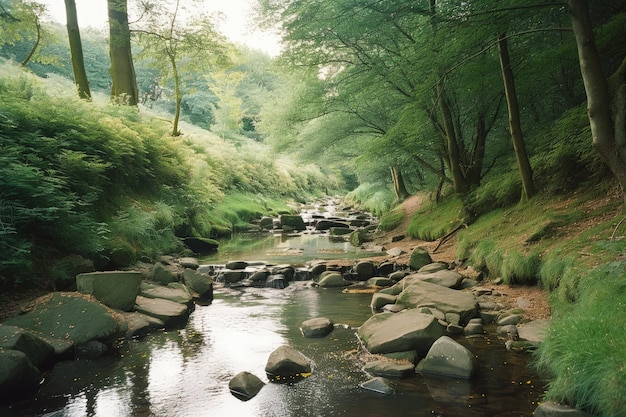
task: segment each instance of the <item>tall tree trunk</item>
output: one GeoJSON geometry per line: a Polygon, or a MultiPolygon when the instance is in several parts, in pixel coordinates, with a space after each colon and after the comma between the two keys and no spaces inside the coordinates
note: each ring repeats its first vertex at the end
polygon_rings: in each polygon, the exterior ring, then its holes
{"type": "Polygon", "coordinates": [[[173,76],[175,84],[175,112],[173,124],[172,136],[180,136],[180,132],[178,128],[180,118],[182,98],[182,94],[180,86],[180,80],[176,63],[175,57],[170,54],[170,60],[173,72],[173,76]]]}
{"type": "Polygon", "coordinates": [[[586,93],[588,114],[592,136],[592,144],[606,162],[620,185],[625,207],[626,207],[626,125],[624,118],[626,110],[626,58],[612,79],[614,83],[611,90],[602,70],[600,58],[595,42],[592,25],[589,16],[587,0],[569,0],[568,5],[578,51],[580,67],[586,93]]]}
{"type": "Polygon", "coordinates": [[[508,108],[510,132],[512,140],[517,163],[522,182],[522,200],[526,200],[532,198],[535,192],[532,169],[527,154],[520,121],[519,106],[517,98],[512,68],[508,51],[508,44],[505,34],[500,34],[498,38],[498,48],[503,79],[508,108]]]}
{"type": "Polygon", "coordinates": [[[65,0],[68,37],[70,47],[71,59],[74,77],[78,92],[79,97],[82,99],[91,100],[91,95],[87,75],[85,70],[82,45],[76,10],[75,0],[65,0]]]}
{"type": "Polygon", "coordinates": [[[36,38],[35,43],[31,49],[28,54],[20,64],[23,68],[29,63],[31,59],[34,55],[41,41],[42,34],[41,33],[41,23],[38,15],[34,13],[34,21],[36,29],[36,38]]]}
{"type": "Polygon", "coordinates": [[[460,152],[453,123],[452,114],[443,91],[442,83],[439,83],[437,87],[440,105],[443,121],[444,132],[447,146],[449,166],[455,191],[459,195],[466,195],[469,191],[469,186],[464,175],[461,165],[461,159],[460,152]]]}
{"type": "Polygon", "coordinates": [[[121,103],[133,106],[137,105],[138,101],[138,91],[135,72],[132,57],[127,8],[127,0],[107,0],[108,6],[109,25],[110,33],[110,51],[112,84],[111,97],[115,100],[119,100],[121,103]]]}
{"type": "Polygon", "coordinates": [[[390,168],[394,189],[396,196],[397,200],[402,201],[409,197],[409,194],[406,188],[402,174],[400,168],[396,166],[391,166],[390,168]]]}

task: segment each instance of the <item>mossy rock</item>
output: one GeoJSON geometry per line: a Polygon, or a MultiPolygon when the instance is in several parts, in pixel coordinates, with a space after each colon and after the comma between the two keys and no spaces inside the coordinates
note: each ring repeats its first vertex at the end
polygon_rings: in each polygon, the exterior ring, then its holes
{"type": "Polygon", "coordinates": [[[416,247],[411,254],[409,261],[409,266],[414,269],[418,270],[423,267],[432,263],[434,263],[430,255],[426,249],[422,247],[416,247]]]}

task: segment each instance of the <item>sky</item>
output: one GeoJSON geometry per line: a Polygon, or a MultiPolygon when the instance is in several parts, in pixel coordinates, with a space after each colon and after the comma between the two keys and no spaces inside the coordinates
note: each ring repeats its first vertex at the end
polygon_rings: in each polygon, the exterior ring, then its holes
{"type": "MultiPolygon", "coordinates": [[[[272,56],[276,56],[280,51],[278,35],[251,29],[249,23],[252,18],[252,6],[255,0],[210,0],[205,2],[208,10],[222,13],[225,17],[219,25],[220,29],[232,42],[244,44],[251,48],[260,50],[272,56]]],[[[107,0],[75,0],[76,3],[79,25],[83,27],[107,28],[107,0]]],[[[37,0],[38,2],[46,5],[51,19],[65,26],[66,20],[64,0],[37,0]]]]}

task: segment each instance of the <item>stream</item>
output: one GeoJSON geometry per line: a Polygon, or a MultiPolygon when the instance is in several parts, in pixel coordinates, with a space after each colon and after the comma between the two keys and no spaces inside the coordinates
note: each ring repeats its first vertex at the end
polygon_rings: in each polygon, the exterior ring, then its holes
{"type": "MultiPolygon", "coordinates": [[[[113,354],[98,358],[59,362],[47,376],[34,400],[0,408],[2,417],[127,417],[233,417],[238,416],[273,417],[344,416],[348,417],[401,416],[486,416],[499,417],[532,416],[544,390],[545,382],[528,366],[530,355],[508,352],[495,334],[495,327],[486,326],[486,336],[456,339],[477,356],[480,368],[477,376],[470,380],[424,377],[419,374],[396,382],[396,394],[383,396],[361,389],[358,385],[372,378],[361,370],[363,363],[353,354],[358,347],[355,330],[372,315],[370,308],[371,294],[347,294],[338,289],[316,288],[298,280],[284,289],[262,288],[216,289],[211,305],[196,305],[185,328],[150,334],[143,338],[127,341],[113,354]],[[257,396],[248,401],[240,401],[229,392],[228,384],[233,375],[246,370],[267,381],[264,370],[269,354],[282,344],[289,344],[309,358],[313,365],[312,376],[293,384],[268,383],[257,396]],[[321,316],[330,318],[336,323],[335,330],[324,338],[311,339],[303,337],[299,329],[302,321],[321,316]]],[[[342,249],[327,242],[305,244],[311,236],[304,234],[302,240],[269,237],[273,244],[256,245],[261,250],[236,253],[238,259],[258,259],[269,252],[301,252],[295,255],[305,255],[312,246],[321,245],[336,258],[342,249]]],[[[354,249],[348,248],[345,256],[359,256],[354,249]]]]}

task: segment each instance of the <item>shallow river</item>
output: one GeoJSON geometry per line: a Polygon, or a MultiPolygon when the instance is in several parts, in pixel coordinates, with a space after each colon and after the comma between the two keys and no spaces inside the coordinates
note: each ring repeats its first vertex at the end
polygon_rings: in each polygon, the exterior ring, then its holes
{"type": "Polygon", "coordinates": [[[57,364],[34,401],[16,405],[10,410],[0,409],[1,416],[83,417],[162,416],[210,417],[271,416],[281,417],[328,416],[531,416],[542,391],[542,382],[527,366],[528,356],[507,352],[501,341],[486,337],[458,340],[478,356],[480,367],[479,375],[472,381],[428,378],[417,375],[397,382],[397,394],[385,397],[359,389],[359,384],[370,378],[360,370],[361,364],[349,352],[358,347],[354,329],[370,317],[369,294],[344,294],[337,290],[311,288],[297,283],[285,289],[248,289],[243,292],[228,290],[216,293],[213,305],[196,307],[185,329],[153,334],[125,344],[116,355],[93,360],[66,361],[57,364]],[[290,344],[313,361],[313,375],[293,385],[267,384],[255,398],[243,403],[229,393],[228,382],[239,371],[249,371],[266,381],[264,368],[270,353],[284,343],[290,344]],[[329,317],[339,325],[328,337],[319,339],[304,338],[298,329],[303,320],[319,316],[329,317]]]}

